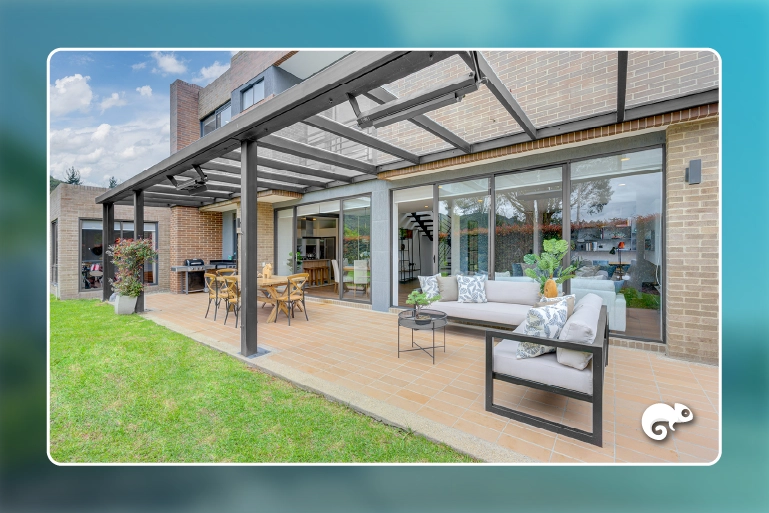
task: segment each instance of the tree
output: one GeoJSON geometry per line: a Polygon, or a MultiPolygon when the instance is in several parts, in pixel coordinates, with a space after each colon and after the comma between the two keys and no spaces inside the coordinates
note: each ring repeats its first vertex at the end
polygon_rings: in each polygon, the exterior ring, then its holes
{"type": "Polygon", "coordinates": [[[613,194],[609,179],[602,179],[596,180],[592,180],[572,183],[571,204],[572,209],[576,209],[576,214],[571,222],[581,222],[584,215],[594,215],[602,212],[605,205],[610,202],[613,194]]]}
{"type": "Polygon", "coordinates": [[[119,183],[115,176],[111,176],[109,179],[108,186],[110,189],[116,187],[118,184],[119,183]]]}
{"type": "Polygon", "coordinates": [[[78,185],[82,184],[80,172],[72,166],[66,170],[65,178],[64,182],[68,184],[78,185]]]}
{"type": "Polygon", "coordinates": [[[53,191],[62,181],[57,179],[52,176],[48,177],[50,178],[49,183],[50,181],[50,191],[53,191]]]}

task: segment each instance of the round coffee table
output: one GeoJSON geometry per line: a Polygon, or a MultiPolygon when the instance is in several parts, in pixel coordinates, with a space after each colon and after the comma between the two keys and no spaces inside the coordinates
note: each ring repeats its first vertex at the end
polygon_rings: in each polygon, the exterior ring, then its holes
{"type": "Polygon", "coordinates": [[[443,348],[445,354],[445,328],[448,322],[447,315],[443,312],[435,310],[422,309],[419,313],[420,318],[415,318],[415,310],[406,310],[398,314],[398,359],[401,352],[422,351],[431,356],[434,364],[435,362],[435,348],[443,348]],[[432,331],[432,346],[423,347],[414,341],[414,331],[423,331],[428,330],[432,331]],[[400,329],[402,326],[411,330],[411,342],[414,349],[400,350],[400,329]],[[435,330],[443,327],[443,345],[439,346],[435,346],[435,330]]]}

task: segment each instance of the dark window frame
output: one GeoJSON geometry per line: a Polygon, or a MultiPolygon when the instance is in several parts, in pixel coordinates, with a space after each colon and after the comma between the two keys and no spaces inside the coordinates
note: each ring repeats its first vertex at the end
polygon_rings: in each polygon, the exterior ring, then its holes
{"type": "Polygon", "coordinates": [[[200,120],[200,137],[203,137],[208,134],[204,133],[204,127],[208,121],[210,121],[213,117],[214,123],[214,129],[208,133],[212,133],[228,123],[221,124],[221,115],[225,110],[230,109],[230,121],[231,119],[231,109],[232,105],[230,99],[228,101],[216,109],[210,114],[200,120]]]}

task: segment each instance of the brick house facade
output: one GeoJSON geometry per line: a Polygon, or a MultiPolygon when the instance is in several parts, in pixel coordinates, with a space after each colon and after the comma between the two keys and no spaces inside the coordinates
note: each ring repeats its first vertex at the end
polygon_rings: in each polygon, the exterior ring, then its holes
{"type": "MultiPolygon", "coordinates": [[[[102,299],[102,289],[83,290],[81,286],[81,220],[102,221],[102,206],[95,203],[95,198],[106,191],[106,188],[79,185],[61,184],[50,194],[50,205],[49,228],[56,222],[56,246],[51,248],[52,265],[56,261],[49,270],[49,281],[52,287],[51,291],[58,299],[102,299]]],[[[170,229],[171,209],[158,207],[145,207],[145,223],[157,222],[158,275],[157,284],[147,286],[147,293],[169,291],[170,269],[169,263],[171,234],[170,229]]],[[[117,205],[115,209],[115,220],[133,222],[133,206],[117,205]]]]}

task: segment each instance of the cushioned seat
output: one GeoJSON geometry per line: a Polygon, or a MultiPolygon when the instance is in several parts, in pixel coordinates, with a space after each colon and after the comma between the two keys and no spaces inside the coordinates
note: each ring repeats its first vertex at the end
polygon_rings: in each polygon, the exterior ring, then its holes
{"type": "Polygon", "coordinates": [[[493,349],[493,371],[526,380],[538,382],[544,384],[568,389],[592,395],[593,387],[592,360],[583,371],[557,363],[556,353],[550,353],[533,358],[517,359],[516,354],[518,342],[505,339],[498,343],[493,349]]]}
{"type": "Polygon", "coordinates": [[[449,317],[472,320],[491,324],[515,326],[520,325],[526,317],[531,305],[524,305],[518,304],[489,302],[485,303],[459,303],[456,301],[440,301],[432,304],[429,308],[433,310],[438,310],[446,313],[449,317]]]}

